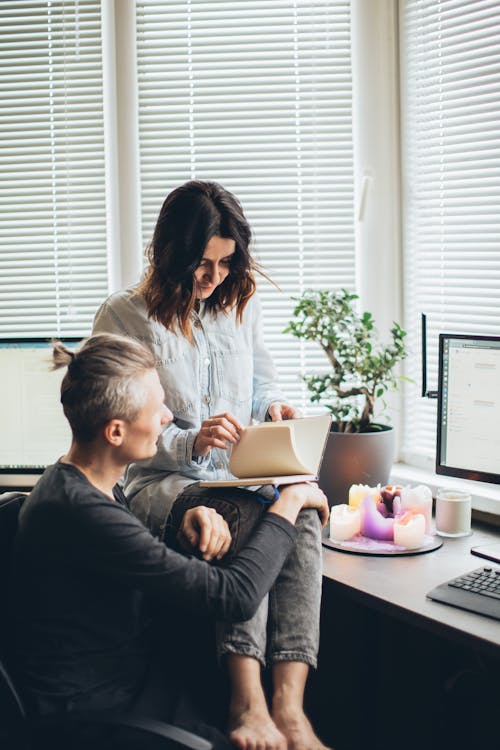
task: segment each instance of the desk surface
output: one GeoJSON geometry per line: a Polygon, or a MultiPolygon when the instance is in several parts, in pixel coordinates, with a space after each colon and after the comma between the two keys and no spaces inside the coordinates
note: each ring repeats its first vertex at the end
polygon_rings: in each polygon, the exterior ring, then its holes
{"type": "Polygon", "coordinates": [[[387,614],[419,625],[447,638],[500,655],[500,621],[426,599],[426,593],[436,586],[454,577],[485,565],[495,565],[470,553],[470,547],[500,540],[500,533],[475,523],[472,536],[456,539],[443,539],[443,547],[425,554],[408,556],[378,557],[348,553],[324,548],[324,562],[323,573],[326,583],[342,587],[347,594],[364,604],[387,614]]]}

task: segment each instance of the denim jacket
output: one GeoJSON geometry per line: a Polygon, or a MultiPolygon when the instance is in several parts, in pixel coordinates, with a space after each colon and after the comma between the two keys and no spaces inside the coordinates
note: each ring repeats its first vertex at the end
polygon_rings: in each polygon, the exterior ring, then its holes
{"type": "Polygon", "coordinates": [[[201,303],[200,313],[191,313],[192,343],[179,332],[168,331],[162,324],[149,318],[143,297],[133,287],[111,295],[96,313],[93,332],[110,332],[130,336],[140,340],[153,352],[161,383],[165,391],[165,401],[174,416],[174,422],[166,426],[158,444],[158,452],[153,458],[130,465],[125,478],[125,490],[129,498],[151,483],[161,481],[162,491],[169,510],[177,495],[190,483],[204,479],[224,479],[232,477],[228,467],[230,450],[213,449],[204,459],[192,459],[193,445],[204,419],[228,411],[244,425],[250,424],[251,420],[263,421],[271,403],[285,399],[277,384],[276,371],[263,341],[261,307],[257,295],[253,296],[245,308],[242,324],[238,323],[234,312],[213,314],[201,303]]]}

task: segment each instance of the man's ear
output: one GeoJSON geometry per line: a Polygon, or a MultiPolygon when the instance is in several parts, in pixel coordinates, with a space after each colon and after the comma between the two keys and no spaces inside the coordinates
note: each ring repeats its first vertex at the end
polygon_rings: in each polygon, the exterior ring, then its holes
{"type": "Polygon", "coordinates": [[[125,424],[123,420],[119,419],[112,419],[105,425],[104,430],[104,435],[107,441],[112,445],[117,447],[122,445],[123,440],[125,435],[125,424]]]}

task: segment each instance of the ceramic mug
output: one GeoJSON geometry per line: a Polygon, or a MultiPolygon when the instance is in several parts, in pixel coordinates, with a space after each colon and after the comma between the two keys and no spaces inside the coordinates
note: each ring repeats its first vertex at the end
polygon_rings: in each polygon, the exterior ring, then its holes
{"type": "Polygon", "coordinates": [[[436,533],[441,536],[446,537],[460,537],[469,535],[471,532],[471,497],[470,493],[462,490],[454,489],[442,488],[437,491],[436,500],[435,515],[436,533]]]}

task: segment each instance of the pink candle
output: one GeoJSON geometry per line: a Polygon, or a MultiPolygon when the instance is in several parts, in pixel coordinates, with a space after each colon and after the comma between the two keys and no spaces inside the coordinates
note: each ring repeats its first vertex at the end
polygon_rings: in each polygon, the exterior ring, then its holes
{"type": "Polygon", "coordinates": [[[404,487],[401,491],[401,511],[411,510],[415,513],[423,514],[425,520],[425,534],[431,534],[432,504],[432,493],[429,487],[422,485],[414,487],[404,487]]]}

